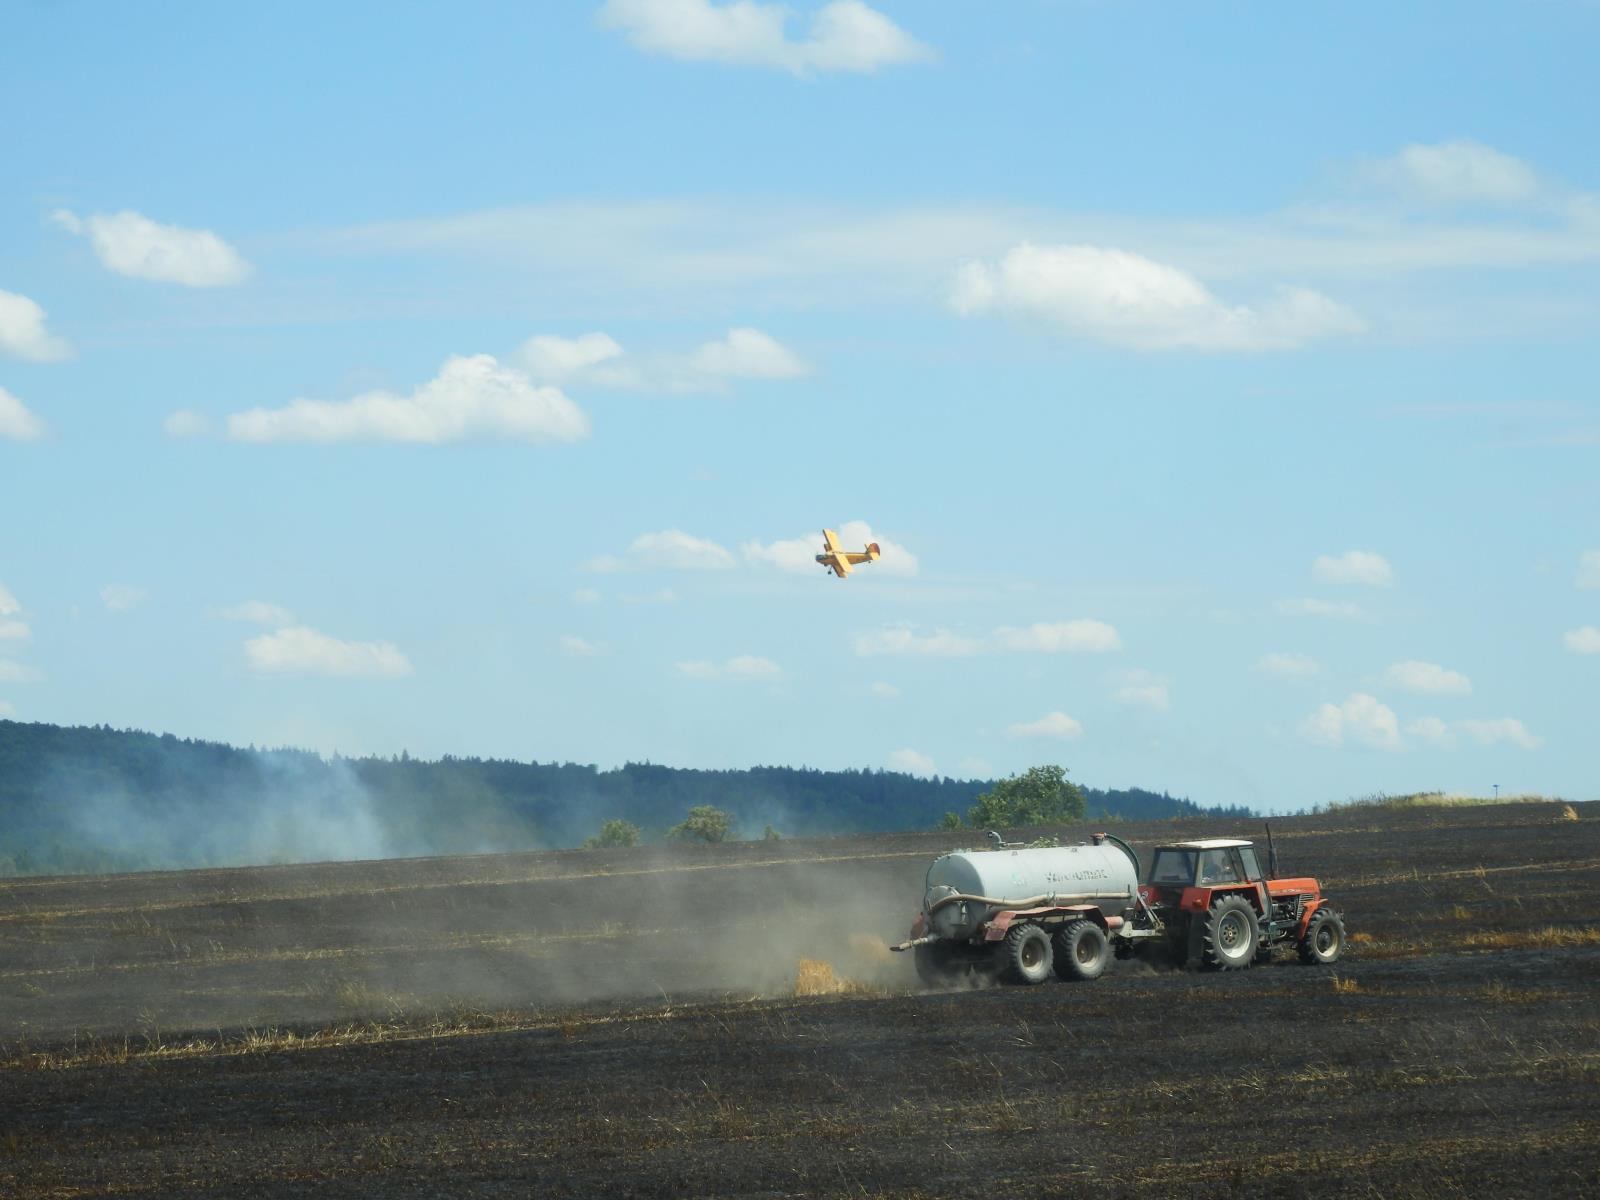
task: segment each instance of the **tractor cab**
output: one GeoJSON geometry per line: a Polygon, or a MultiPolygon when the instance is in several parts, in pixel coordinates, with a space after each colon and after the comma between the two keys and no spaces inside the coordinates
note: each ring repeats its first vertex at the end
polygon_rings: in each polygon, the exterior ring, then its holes
{"type": "Polygon", "coordinates": [[[1271,903],[1267,878],[1261,868],[1252,841],[1216,838],[1168,844],[1156,850],[1140,894],[1146,904],[1170,911],[1203,910],[1209,908],[1219,894],[1237,892],[1244,894],[1259,914],[1266,915],[1271,903]]]}
{"type": "Polygon", "coordinates": [[[1207,839],[1173,844],[1156,849],[1146,881],[1147,888],[1157,891],[1180,891],[1190,887],[1210,888],[1259,883],[1265,879],[1251,841],[1233,839],[1207,839]]]}

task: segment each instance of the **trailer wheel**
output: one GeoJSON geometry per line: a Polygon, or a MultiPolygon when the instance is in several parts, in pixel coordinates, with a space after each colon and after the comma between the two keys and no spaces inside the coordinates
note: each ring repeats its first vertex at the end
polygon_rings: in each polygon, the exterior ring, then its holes
{"type": "Polygon", "coordinates": [[[1039,984],[1051,974],[1053,956],[1050,938],[1039,925],[1026,923],[1011,927],[1001,945],[1002,960],[1009,978],[1014,982],[1026,984],[1039,984]]]}
{"type": "Polygon", "coordinates": [[[1304,936],[1296,946],[1302,964],[1330,964],[1340,959],[1345,943],[1345,930],[1341,915],[1329,907],[1321,907],[1311,917],[1304,936]]]}
{"type": "Polygon", "coordinates": [[[1216,970],[1245,969],[1253,963],[1259,939],[1259,928],[1255,910],[1239,895],[1227,895],[1217,902],[1200,921],[1200,958],[1202,966],[1216,970]]]}
{"type": "Polygon", "coordinates": [[[1052,938],[1054,968],[1058,977],[1064,980],[1090,981],[1099,977],[1105,971],[1109,956],[1106,936],[1097,924],[1089,920],[1074,920],[1060,927],[1052,938]]]}

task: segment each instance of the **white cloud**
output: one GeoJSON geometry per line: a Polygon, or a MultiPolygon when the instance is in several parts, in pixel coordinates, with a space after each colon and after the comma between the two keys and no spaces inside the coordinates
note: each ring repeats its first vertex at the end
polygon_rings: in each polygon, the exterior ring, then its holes
{"type": "Polygon", "coordinates": [[[1321,670],[1320,664],[1314,659],[1302,653],[1277,652],[1265,655],[1255,664],[1255,670],[1261,673],[1284,679],[1305,678],[1318,674],[1321,670]]]}
{"type": "Polygon", "coordinates": [[[722,340],[706,342],[689,352],[637,356],[627,353],[615,339],[600,331],[569,339],[554,335],[536,335],[517,350],[517,357],[534,379],[547,383],[615,390],[688,394],[726,392],[729,381],[741,379],[793,379],[809,374],[810,367],[794,352],[763,331],[751,328],[732,328],[722,340]]]}
{"type": "Polygon", "coordinates": [[[1365,746],[1386,749],[1398,749],[1400,744],[1397,714],[1372,696],[1364,693],[1354,693],[1341,704],[1325,703],[1301,724],[1300,733],[1307,740],[1324,746],[1339,747],[1349,741],[1365,746]]]}
{"type": "Polygon", "coordinates": [[[783,677],[782,669],[775,663],[765,658],[749,655],[740,655],[719,663],[703,660],[686,661],[677,663],[676,668],[681,675],[695,680],[726,680],[742,682],[773,681],[783,677]]]}
{"type": "Polygon", "coordinates": [[[608,651],[608,647],[603,643],[595,642],[573,635],[564,635],[559,640],[560,646],[564,653],[573,657],[596,657],[605,655],[608,651]]]}
{"type": "Polygon", "coordinates": [[[575,589],[572,595],[572,601],[577,604],[586,605],[592,605],[600,603],[602,599],[601,593],[595,589],[585,588],[575,589]]]}
{"type": "MultiPolygon", "coordinates": [[[[15,597],[4,585],[0,583],[0,643],[21,643],[30,640],[32,635],[29,625],[22,617],[22,607],[15,597]]],[[[0,658],[0,682],[28,682],[39,677],[32,669],[0,658]]]]}
{"type": "Polygon", "coordinates": [[[12,661],[8,659],[0,658],[0,683],[26,683],[35,682],[43,678],[42,674],[32,667],[12,661]]]}
{"type": "Polygon", "coordinates": [[[671,604],[676,602],[678,598],[676,592],[669,588],[662,588],[648,593],[626,593],[618,596],[622,603],[629,605],[652,605],[671,604]]]}
{"type": "Polygon", "coordinates": [[[624,353],[621,346],[604,332],[593,332],[571,339],[550,335],[540,335],[529,339],[518,351],[520,359],[534,378],[554,383],[564,383],[575,378],[581,378],[585,372],[600,364],[622,357],[624,353]]]}
{"type": "Polygon", "coordinates": [[[1311,598],[1279,601],[1277,607],[1280,612],[1291,615],[1300,615],[1331,619],[1354,620],[1364,620],[1368,618],[1367,612],[1354,602],[1342,601],[1328,601],[1311,598]]]}
{"type": "Polygon", "coordinates": [[[1454,745],[1456,740],[1447,723],[1436,717],[1429,716],[1417,719],[1407,723],[1404,730],[1407,735],[1437,747],[1449,747],[1454,745]]]}
{"type": "Polygon", "coordinates": [[[994,778],[996,774],[995,768],[988,761],[978,757],[968,757],[961,760],[957,765],[957,771],[960,777],[968,779],[986,780],[994,778]]]}
{"type": "Polygon", "coordinates": [[[906,655],[928,657],[962,657],[985,653],[1017,652],[1022,653],[1102,652],[1119,649],[1122,643],[1115,628],[1103,622],[1090,619],[1076,619],[1057,623],[1035,623],[1026,627],[999,627],[985,638],[955,634],[942,629],[921,635],[908,626],[893,626],[855,636],[853,643],[856,655],[906,655]]]}
{"type": "Polygon", "coordinates": [[[885,699],[898,699],[902,694],[899,688],[884,681],[874,681],[870,686],[871,695],[885,699]]]}
{"type": "Polygon", "coordinates": [[[1181,269],[1121,250],[1085,245],[1040,246],[1024,242],[1010,249],[996,265],[971,261],[958,270],[950,300],[956,312],[967,315],[997,312],[1047,324],[1073,336],[1139,350],[1251,351],[1289,349],[1323,337],[1358,332],[1365,327],[1355,314],[1319,293],[1303,288],[1283,288],[1263,307],[1228,306],[1209,292],[1195,276],[1181,269]]]}
{"type": "MultiPolygon", "coordinates": [[[[822,540],[820,532],[764,544],[754,539],[741,545],[740,552],[747,562],[772,566],[790,573],[813,574],[823,569],[815,562],[815,556],[822,551],[822,540]]],[[[870,575],[914,576],[920,567],[917,557],[902,545],[877,535],[868,523],[856,519],[840,525],[836,531],[845,550],[859,550],[870,542],[878,542],[882,556],[867,569],[870,575]]]]}
{"type": "Polygon", "coordinates": [[[131,610],[148,598],[148,591],[141,587],[125,584],[107,584],[100,589],[100,597],[108,612],[121,612],[131,610]]]}
{"type": "Polygon", "coordinates": [[[786,379],[800,377],[808,373],[809,368],[796,354],[768,335],[754,328],[732,328],[723,340],[705,343],[692,354],[689,364],[696,370],[711,377],[759,379],[786,379]]]}
{"type": "MultiPolygon", "coordinates": [[[[617,202],[555,201],[299,234],[298,244],[325,255],[456,256],[493,265],[507,301],[534,294],[547,305],[582,303],[588,311],[634,314],[642,304],[677,313],[687,291],[734,311],[920,304],[949,286],[952,263],[999,260],[1017,243],[1123,246],[1244,297],[1262,296],[1286,279],[1320,288],[1357,288],[1376,328],[1405,340],[1456,341],[1551,332],[1552,300],[1582,314],[1590,297],[1576,279],[1530,305],[1492,279],[1463,282],[1462,270],[1513,271],[1563,264],[1585,266],[1600,258],[1600,226],[1592,200],[1560,211],[1481,219],[1436,213],[1421,215],[1382,208],[1299,204],[1276,213],[1128,215],[994,204],[949,203],[842,205],[835,202],[646,198],[617,202]],[[1419,284],[1394,294],[1398,279],[1419,284]]],[[[462,294],[457,312],[482,301],[462,294]]],[[[1563,328],[1583,335],[1575,319],[1563,328]]]]}
{"type": "Polygon", "coordinates": [[[283,409],[255,409],[227,417],[228,437],[242,442],[392,442],[433,444],[477,440],[514,440],[536,443],[577,441],[589,435],[589,420],[559,389],[533,385],[524,373],[499,363],[492,355],[448,357],[437,376],[405,397],[381,390],[365,393],[343,403],[296,399],[283,409]]]}
{"type": "Polygon", "coordinates": [[[212,231],[160,224],[130,209],[114,214],[93,214],[83,219],[64,209],[51,214],[56,224],[71,233],[88,236],[103,267],[125,276],[192,287],[214,287],[243,283],[253,270],[235,249],[212,231]]]}
{"type": "Polygon", "coordinates": [[[293,624],[294,619],[291,613],[281,606],[267,602],[255,600],[251,600],[221,610],[218,614],[222,619],[257,624],[272,627],[285,627],[293,624]]]}
{"type": "Polygon", "coordinates": [[[7,718],[14,718],[16,715],[16,710],[13,704],[4,700],[0,700],[0,717],[7,718]]]}
{"type": "Polygon", "coordinates": [[[303,626],[296,626],[257,636],[246,641],[244,647],[251,670],[261,674],[307,675],[352,678],[397,678],[411,675],[414,669],[406,656],[392,643],[343,641],[303,626]]]}
{"type": "Polygon", "coordinates": [[[1406,691],[1419,694],[1446,695],[1469,695],[1472,691],[1471,681],[1461,673],[1447,669],[1437,664],[1413,660],[1408,660],[1391,664],[1384,673],[1385,682],[1406,691]]]}
{"type": "Polygon", "coordinates": [[[983,644],[980,640],[941,629],[927,634],[919,634],[906,626],[894,626],[869,633],[857,634],[853,640],[854,654],[864,657],[880,655],[900,655],[930,657],[964,657],[978,654],[983,644]]]}
{"type": "Polygon", "coordinates": [[[1117,685],[1112,697],[1118,703],[1148,708],[1157,711],[1167,711],[1170,705],[1169,680],[1145,669],[1132,669],[1121,673],[1117,677],[1117,685]]]}
{"type": "Polygon", "coordinates": [[[676,528],[643,534],[635,539],[622,556],[603,555],[584,563],[584,569],[600,572],[613,572],[631,570],[723,570],[733,568],[736,564],[732,554],[716,542],[689,534],[676,528]]]}
{"type": "Polygon", "coordinates": [[[607,0],[597,16],[602,27],[620,31],[640,51],[684,60],[781,69],[796,74],[818,71],[872,72],[881,67],[931,59],[933,52],[881,13],[858,0],[833,0],[814,12],[805,38],[790,39],[786,27],[792,11],[785,5],[744,0],[718,5],[706,0],[607,0]]]}
{"type": "Polygon", "coordinates": [[[71,357],[72,349],[66,340],[49,333],[45,326],[45,311],[29,297],[0,289],[0,354],[33,361],[54,361],[71,357]]]}
{"type": "Polygon", "coordinates": [[[903,748],[891,752],[887,757],[887,764],[890,770],[923,777],[932,777],[936,774],[934,761],[928,756],[910,748],[903,748]]]}
{"type": "Polygon", "coordinates": [[[1462,730],[1481,745],[1494,745],[1504,742],[1525,749],[1536,749],[1543,741],[1529,732],[1520,720],[1508,717],[1501,718],[1464,720],[1459,723],[1462,730]]]}
{"type": "Polygon", "coordinates": [[[16,397],[0,386],[0,438],[21,441],[31,441],[41,439],[46,433],[45,424],[16,397]]]}
{"type": "Polygon", "coordinates": [[[1373,179],[1415,198],[1442,204],[1469,203],[1514,204],[1532,199],[1541,191],[1536,173],[1521,160],[1474,141],[1464,139],[1429,145],[1419,144],[1408,145],[1395,155],[1371,165],[1367,172],[1373,179]]]}
{"type": "Polygon", "coordinates": [[[1580,589],[1600,589],[1600,549],[1582,551],[1579,557],[1579,563],[1574,585],[1580,589]]]}
{"type": "Polygon", "coordinates": [[[1313,575],[1318,581],[1331,584],[1387,587],[1393,583],[1393,569],[1382,555],[1368,551],[1352,550],[1338,556],[1320,555],[1313,561],[1313,575]]]}
{"type": "Polygon", "coordinates": [[[1582,654],[1600,654],[1600,629],[1593,626],[1585,626],[1564,634],[1564,644],[1570,652],[1582,654]]]}
{"type": "Polygon", "coordinates": [[[994,632],[994,641],[1000,647],[1010,651],[1045,653],[1068,652],[1107,652],[1121,648],[1120,637],[1114,627],[1101,621],[1089,619],[1076,619],[1058,623],[1035,623],[1024,628],[1002,627],[994,632]]]}
{"type": "Polygon", "coordinates": [[[189,410],[179,410],[171,413],[163,421],[163,431],[169,438],[180,439],[195,438],[209,435],[214,427],[211,419],[204,414],[189,410]]]}
{"type": "Polygon", "coordinates": [[[1013,738],[1047,738],[1063,740],[1074,740],[1081,736],[1083,729],[1079,721],[1059,711],[1053,711],[1034,721],[1009,725],[1007,735],[1013,738]]]}

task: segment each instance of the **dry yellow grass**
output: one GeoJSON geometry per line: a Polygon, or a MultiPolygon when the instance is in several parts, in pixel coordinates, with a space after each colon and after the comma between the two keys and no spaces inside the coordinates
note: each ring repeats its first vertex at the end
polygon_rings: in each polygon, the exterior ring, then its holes
{"type": "Polygon", "coordinates": [[[882,989],[840,976],[831,964],[820,959],[802,958],[798,961],[794,991],[794,996],[850,995],[873,995],[884,994],[882,989]]]}
{"type": "Polygon", "coordinates": [[[1541,929],[1522,931],[1486,931],[1467,935],[1465,941],[1468,946],[1484,948],[1556,948],[1600,944],[1600,927],[1580,928],[1549,926],[1541,929]]]}
{"type": "Polygon", "coordinates": [[[1508,985],[1504,981],[1496,979],[1491,981],[1481,989],[1479,994],[1489,1003],[1527,1003],[1548,1002],[1561,999],[1564,995],[1560,991],[1548,988],[1518,987],[1508,985]]]}
{"type": "Polygon", "coordinates": [[[1334,992],[1341,995],[1364,994],[1366,990],[1354,979],[1340,976],[1336,974],[1331,977],[1334,992]]]}
{"type": "Polygon", "coordinates": [[[795,996],[808,996],[837,994],[845,990],[845,981],[839,978],[832,965],[819,959],[801,958],[798,963],[794,992],[795,996]]]}
{"type": "Polygon", "coordinates": [[[1580,819],[1577,812],[1571,804],[1564,804],[1558,819],[1566,821],[1576,821],[1580,819]]]}

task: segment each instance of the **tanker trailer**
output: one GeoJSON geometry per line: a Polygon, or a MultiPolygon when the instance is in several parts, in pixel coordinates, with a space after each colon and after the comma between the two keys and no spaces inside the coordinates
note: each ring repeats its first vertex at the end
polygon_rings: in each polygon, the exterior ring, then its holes
{"type": "Polygon", "coordinates": [[[957,851],[938,856],[927,870],[923,905],[909,940],[893,949],[913,951],[919,977],[931,987],[973,971],[995,969],[1015,983],[1040,983],[1054,970],[1061,979],[1095,979],[1105,970],[1109,936],[1127,923],[1138,900],[1139,862],[1131,847],[1103,833],[1089,843],[1051,848],[1008,848],[992,833],[997,849],[957,851]]]}

